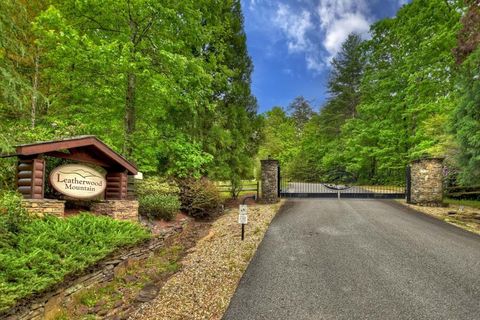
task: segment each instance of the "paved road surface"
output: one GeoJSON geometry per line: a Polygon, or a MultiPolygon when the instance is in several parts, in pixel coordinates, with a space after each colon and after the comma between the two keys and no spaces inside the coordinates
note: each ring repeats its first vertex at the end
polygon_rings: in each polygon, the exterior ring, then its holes
{"type": "Polygon", "coordinates": [[[480,237],[424,215],[412,211],[390,201],[370,200],[305,199],[289,201],[283,211],[276,216],[257,252],[243,277],[226,313],[224,320],[290,319],[480,319],[480,237]]]}

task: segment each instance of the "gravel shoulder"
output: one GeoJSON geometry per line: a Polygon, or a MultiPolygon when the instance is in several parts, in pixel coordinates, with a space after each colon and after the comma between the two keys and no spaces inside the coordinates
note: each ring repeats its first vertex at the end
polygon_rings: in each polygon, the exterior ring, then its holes
{"type": "Polygon", "coordinates": [[[246,227],[245,240],[241,242],[240,235],[240,226],[237,221],[238,217],[238,209],[231,209],[212,224],[209,234],[200,240],[195,247],[191,248],[182,262],[181,270],[169,279],[161,289],[157,297],[149,303],[145,303],[135,312],[131,315],[130,319],[221,319],[229,304],[239,282],[273,218],[284,202],[272,205],[261,205],[249,206],[249,222],[246,227]]]}
{"type": "Polygon", "coordinates": [[[436,218],[445,222],[453,225],[463,229],[480,235],[480,209],[466,206],[454,205],[451,204],[446,207],[427,207],[408,204],[403,200],[397,200],[397,202],[407,207],[416,211],[436,218]]]}

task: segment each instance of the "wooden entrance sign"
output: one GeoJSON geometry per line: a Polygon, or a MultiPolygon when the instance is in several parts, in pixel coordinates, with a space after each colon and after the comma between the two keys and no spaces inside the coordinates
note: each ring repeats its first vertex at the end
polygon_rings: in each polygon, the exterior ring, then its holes
{"type": "MultiPolygon", "coordinates": [[[[106,187],[104,192],[105,200],[125,200],[128,196],[128,177],[136,175],[139,171],[134,165],[94,136],[81,136],[60,140],[34,143],[30,144],[20,145],[16,147],[16,154],[11,156],[18,156],[17,179],[17,183],[18,191],[22,194],[25,199],[44,199],[45,177],[45,157],[53,157],[71,160],[81,163],[89,163],[103,168],[106,172],[106,187]]],[[[81,188],[77,188],[81,193],[81,188]]],[[[78,198],[82,198],[81,194],[78,198]]]]}

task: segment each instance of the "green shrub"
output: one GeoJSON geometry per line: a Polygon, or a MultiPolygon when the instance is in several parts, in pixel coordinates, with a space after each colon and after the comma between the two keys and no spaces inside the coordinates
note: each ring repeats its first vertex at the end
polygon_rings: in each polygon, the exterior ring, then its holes
{"type": "Polygon", "coordinates": [[[174,195],[179,193],[179,189],[175,182],[166,180],[166,179],[156,176],[158,177],[149,177],[143,180],[138,181],[136,184],[136,189],[137,195],[141,198],[148,195],[156,195],[160,194],[165,195],[174,195]]]}
{"type": "Polygon", "coordinates": [[[20,231],[16,236],[15,246],[6,246],[0,247],[0,311],[4,310],[13,305],[17,300],[42,291],[63,280],[66,275],[76,273],[95,263],[106,256],[119,247],[130,245],[150,237],[150,233],[139,225],[124,221],[118,221],[107,217],[95,216],[85,213],[66,219],[61,219],[51,216],[41,219],[31,219],[22,226],[20,231]]]}
{"type": "Polygon", "coordinates": [[[141,215],[147,216],[151,218],[160,218],[166,220],[172,220],[180,208],[180,202],[178,196],[174,195],[164,194],[149,194],[143,196],[139,198],[139,211],[141,215]]]}
{"type": "Polygon", "coordinates": [[[211,218],[219,214],[221,210],[222,200],[220,193],[217,188],[212,182],[205,178],[199,180],[191,179],[184,179],[179,182],[180,190],[181,209],[191,216],[197,218],[211,218]]]}
{"type": "Polygon", "coordinates": [[[179,189],[176,183],[161,177],[155,176],[157,177],[150,177],[137,183],[136,189],[139,200],[139,210],[140,214],[153,218],[161,218],[167,220],[171,220],[179,210],[180,204],[178,197],[179,189]]]}
{"type": "Polygon", "coordinates": [[[0,247],[9,245],[13,245],[14,240],[16,235],[20,232],[22,227],[29,219],[27,214],[25,210],[21,205],[22,196],[16,192],[8,191],[0,194],[0,247]]]}

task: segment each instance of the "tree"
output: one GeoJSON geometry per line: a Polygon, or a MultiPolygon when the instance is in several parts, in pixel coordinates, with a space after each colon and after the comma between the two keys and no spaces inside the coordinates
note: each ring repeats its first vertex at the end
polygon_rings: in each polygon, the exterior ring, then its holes
{"type": "Polygon", "coordinates": [[[340,52],[332,60],[332,67],[328,83],[328,91],[330,95],[326,108],[333,109],[335,113],[342,115],[343,121],[350,118],[355,118],[357,111],[357,107],[360,102],[360,86],[363,74],[364,64],[364,52],[362,48],[362,42],[361,38],[358,34],[352,33],[347,38],[342,45],[340,52]]]}
{"type": "Polygon", "coordinates": [[[261,159],[265,159],[269,158],[278,159],[285,175],[288,175],[288,169],[296,155],[298,151],[298,142],[296,125],[293,119],[289,117],[283,108],[276,106],[265,114],[263,130],[264,142],[260,145],[259,156],[261,159]]]}
{"type": "Polygon", "coordinates": [[[467,1],[470,5],[466,13],[462,19],[462,28],[458,34],[458,44],[455,52],[459,69],[460,101],[454,112],[453,123],[454,131],[460,148],[459,157],[459,163],[461,167],[460,173],[459,182],[463,184],[477,184],[480,180],[480,73],[480,10],[478,6],[478,1],[467,1]]]}
{"type": "Polygon", "coordinates": [[[306,124],[312,117],[315,113],[312,108],[310,102],[303,97],[304,96],[299,96],[294,99],[289,105],[287,110],[289,111],[290,116],[294,121],[296,125],[298,131],[301,132],[306,124]]]}
{"type": "Polygon", "coordinates": [[[448,127],[448,117],[456,103],[456,94],[454,79],[451,75],[454,66],[454,62],[451,51],[455,44],[455,36],[459,20],[459,6],[454,2],[441,2],[433,0],[415,0],[400,9],[395,18],[381,20],[371,27],[372,38],[366,44],[367,56],[365,74],[362,80],[361,93],[361,102],[357,109],[357,117],[347,122],[342,130],[345,140],[346,158],[351,160],[349,166],[367,177],[381,175],[384,170],[402,168],[411,160],[423,156],[444,156],[449,149],[451,140],[448,127]]]}
{"type": "Polygon", "coordinates": [[[217,11],[210,9],[204,11],[209,13],[205,23],[215,25],[214,32],[208,44],[209,53],[213,52],[218,63],[215,70],[214,86],[215,90],[214,95],[219,117],[218,122],[211,124],[214,129],[207,132],[213,133],[210,142],[211,152],[215,152],[214,148],[223,150],[214,158],[211,166],[216,168],[214,176],[222,180],[229,180],[235,186],[239,186],[242,179],[253,177],[253,160],[257,154],[260,124],[257,114],[257,103],[251,92],[251,76],[253,69],[253,65],[247,50],[241,7],[241,2],[237,0],[221,1],[221,5],[217,4],[217,11]]]}
{"type": "Polygon", "coordinates": [[[250,79],[253,66],[247,52],[240,1],[192,0],[182,1],[116,0],[54,0],[42,1],[6,0],[0,4],[0,73],[0,130],[10,144],[82,134],[95,134],[136,163],[143,172],[183,175],[187,172],[195,176],[209,175],[224,179],[239,179],[252,174],[251,168],[257,149],[260,121],[256,113],[256,101],[250,90],[250,79]]]}

